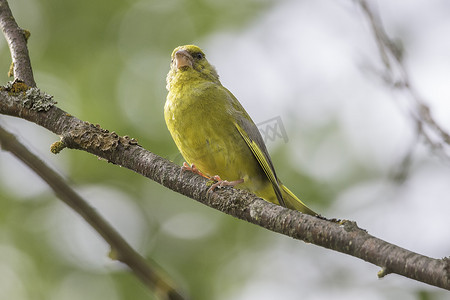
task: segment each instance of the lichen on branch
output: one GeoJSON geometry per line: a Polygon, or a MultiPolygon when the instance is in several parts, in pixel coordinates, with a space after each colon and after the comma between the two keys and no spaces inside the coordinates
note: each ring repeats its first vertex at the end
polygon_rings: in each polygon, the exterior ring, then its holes
{"type": "Polygon", "coordinates": [[[42,91],[38,87],[33,87],[27,86],[23,81],[17,80],[13,82],[8,82],[4,87],[0,87],[0,91],[1,90],[7,91],[10,96],[18,96],[13,98],[19,102],[25,107],[31,110],[38,111],[47,111],[57,103],[52,96],[42,91]]]}

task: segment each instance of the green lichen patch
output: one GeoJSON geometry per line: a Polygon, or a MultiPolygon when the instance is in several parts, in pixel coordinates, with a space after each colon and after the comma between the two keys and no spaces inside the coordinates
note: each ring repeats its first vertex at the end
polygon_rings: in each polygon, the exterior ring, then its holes
{"type": "Polygon", "coordinates": [[[47,111],[57,103],[53,98],[54,97],[46,93],[35,87],[28,89],[22,97],[23,105],[28,108],[32,110],[39,111],[47,111]]]}
{"type": "Polygon", "coordinates": [[[9,94],[10,95],[17,95],[26,92],[30,87],[24,83],[25,82],[18,80],[16,80],[12,82],[8,82],[4,87],[3,85],[0,89],[3,90],[7,91],[9,94]]]}
{"type": "Polygon", "coordinates": [[[52,96],[42,91],[36,87],[31,87],[19,80],[17,80],[13,82],[8,82],[5,86],[1,87],[0,86],[0,90],[7,91],[9,95],[18,97],[18,101],[20,101],[24,107],[37,111],[47,111],[53,106],[57,103],[52,96]]]}
{"type": "Polygon", "coordinates": [[[61,141],[56,141],[58,142],[55,142],[51,145],[50,150],[53,154],[57,154],[61,152],[65,147],[66,149],[66,145],[61,141]]]}

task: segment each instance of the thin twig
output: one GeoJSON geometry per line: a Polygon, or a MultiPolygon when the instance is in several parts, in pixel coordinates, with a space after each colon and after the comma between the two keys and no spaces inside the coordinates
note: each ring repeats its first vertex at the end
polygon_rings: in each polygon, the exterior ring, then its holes
{"type": "Polygon", "coordinates": [[[153,290],[163,299],[184,299],[179,292],[175,290],[174,286],[162,272],[155,262],[148,260],[147,261],[134,250],[103,217],[73,190],[59,174],[54,171],[16,139],[14,135],[10,133],[0,126],[0,144],[1,148],[12,153],[41,177],[53,190],[58,197],[86,220],[86,222],[94,228],[111,247],[112,256],[116,256],[116,259],[128,265],[142,282],[153,290]]]}
{"type": "Polygon", "coordinates": [[[14,79],[23,81],[27,85],[32,87],[36,86],[34,79],[27,46],[27,39],[24,31],[17,24],[6,0],[0,0],[0,26],[8,43],[12,58],[14,79]]]}
{"type": "Polygon", "coordinates": [[[414,120],[418,134],[423,137],[425,143],[429,145],[432,150],[448,160],[450,157],[450,135],[435,120],[431,113],[430,108],[412,85],[405,67],[404,68],[402,57],[403,50],[399,49],[398,43],[393,42],[386,32],[378,15],[372,7],[368,4],[366,0],[356,0],[362,11],[368,20],[378,47],[380,57],[385,69],[382,75],[383,80],[392,87],[398,90],[403,90],[408,94],[412,104],[408,115],[414,120]]]}

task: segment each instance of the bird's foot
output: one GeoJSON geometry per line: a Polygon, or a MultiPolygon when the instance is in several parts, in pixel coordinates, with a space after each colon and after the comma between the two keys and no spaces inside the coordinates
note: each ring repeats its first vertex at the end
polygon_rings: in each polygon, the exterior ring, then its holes
{"type": "Polygon", "coordinates": [[[213,184],[212,184],[210,188],[208,190],[207,194],[213,193],[216,188],[221,188],[226,186],[230,186],[233,187],[236,185],[244,182],[244,179],[241,179],[233,181],[222,180],[218,175],[216,175],[211,178],[211,179],[217,182],[213,184]]]}
{"type": "Polygon", "coordinates": [[[185,171],[190,171],[194,173],[209,179],[211,178],[207,176],[197,169],[194,164],[190,165],[188,163],[184,162],[183,163],[183,167],[182,165],[180,174],[184,172],[185,171]]]}

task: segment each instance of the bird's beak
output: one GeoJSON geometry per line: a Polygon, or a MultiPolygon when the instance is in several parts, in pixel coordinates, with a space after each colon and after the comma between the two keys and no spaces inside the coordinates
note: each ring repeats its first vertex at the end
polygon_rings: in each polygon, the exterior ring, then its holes
{"type": "Polygon", "coordinates": [[[192,67],[193,65],[193,59],[191,55],[185,50],[180,50],[175,53],[174,61],[175,59],[175,65],[176,69],[179,69],[186,66],[188,67],[192,67]]]}

